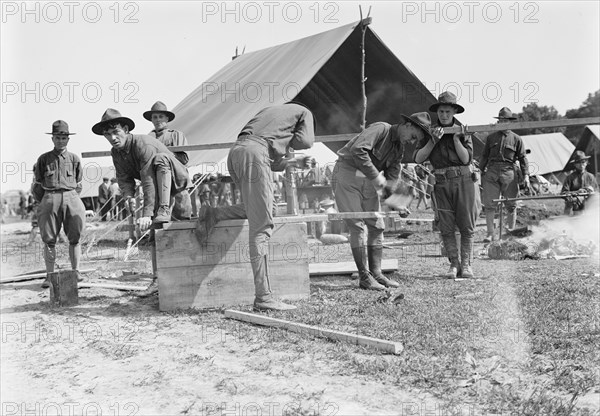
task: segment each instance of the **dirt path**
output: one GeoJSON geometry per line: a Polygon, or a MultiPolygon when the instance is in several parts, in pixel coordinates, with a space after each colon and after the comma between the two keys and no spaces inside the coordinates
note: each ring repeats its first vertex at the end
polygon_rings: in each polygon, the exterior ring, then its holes
{"type": "Polygon", "coordinates": [[[75,415],[100,410],[104,414],[191,414],[241,414],[281,414],[364,415],[397,413],[399,408],[416,409],[426,402],[428,407],[441,406],[440,401],[425,393],[399,391],[396,387],[360,378],[338,375],[326,356],[313,351],[298,351],[292,346],[287,353],[269,349],[268,345],[278,334],[241,324],[239,334],[215,316],[160,314],[154,301],[144,302],[112,292],[83,292],[80,306],[67,309],[50,308],[46,292],[39,291],[37,282],[2,285],[2,388],[3,414],[19,414],[28,409],[36,409],[36,414],[47,414],[58,408],[66,415],[71,407],[75,415]]]}

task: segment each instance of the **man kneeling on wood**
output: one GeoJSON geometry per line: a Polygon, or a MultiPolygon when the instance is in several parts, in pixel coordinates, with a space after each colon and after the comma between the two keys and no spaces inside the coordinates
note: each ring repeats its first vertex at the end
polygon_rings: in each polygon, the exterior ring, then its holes
{"type": "MultiPolygon", "coordinates": [[[[113,147],[111,152],[118,182],[122,197],[126,202],[126,207],[130,208],[130,200],[135,197],[135,178],[141,181],[144,197],[142,209],[142,215],[138,222],[142,231],[149,229],[153,223],[160,224],[175,220],[189,219],[191,215],[191,201],[187,188],[191,186],[187,170],[167,148],[164,144],[149,135],[134,135],[129,132],[134,129],[135,125],[131,119],[122,116],[117,110],[107,109],[100,122],[93,126],[92,130],[95,134],[104,136],[113,147]],[[174,201],[173,213],[170,208],[172,197],[174,201]]],[[[157,291],[156,275],[149,289],[153,293],[157,291]]]]}
{"type": "Polygon", "coordinates": [[[284,303],[274,299],[270,287],[268,271],[268,244],[274,227],[273,216],[274,189],[271,171],[283,171],[288,166],[305,166],[313,163],[314,159],[307,157],[292,158],[286,157],[290,149],[299,150],[311,148],[314,142],[314,121],[312,113],[302,105],[295,103],[289,103],[282,105],[268,107],[262,110],[251,119],[241,131],[234,146],[229,153],[227,163],[229,173],[241,192],[243,203],[215,209],[206,204],[200,210],[196,234],[200,244],[206,243],[212,229],[218,220],[247,218],[249,223],[249,252],[254,277],[255,291],[254,308],[258,310],[295,310],[295,306],[284,303]]]}

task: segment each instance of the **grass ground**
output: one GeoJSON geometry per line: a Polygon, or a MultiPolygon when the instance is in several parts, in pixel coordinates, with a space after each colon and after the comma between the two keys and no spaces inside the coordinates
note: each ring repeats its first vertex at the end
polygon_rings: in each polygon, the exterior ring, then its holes
{"type": "MultiPolygon", "coordinates": [[[[122,349],[101,340],[66,346],[78,349],[82,361],[115,369],[114,376],[100,378],[132,395],[150,389],[173,401],[188,403],[177,414],[223,414],[223,408],[212,413],[200,412],[198,400],[232,402],[246,396],[265,401],[272,394],[251,385],[251,380],[274,378],[276,385],[271,392],[303,404],[287,414],[456,414],[581,415],[600,414],[600,332],[598,322],[599,266],[597,257],[568,260],[490,260],[485,256],[476,257],[473,268],[480,279],[455,282],[435,277],[446,268],[448,261],[438,256],[437,235],[423,231],[400,241],[409,245],[385,250],[385,258],[398,258],[400,265],[398,275],[404,299],[397,304],[387,302],[380,293],[357,290],[357,281],[347,276],[327,276],[311,279],[311,298],[297,303],[297,311],[269,314],[274,317],[404,343],[404,352],[396,357],[369,349],[269,328],[261,328],[225,319],[219,311],[203,312],[192,310],[158,313],[158,298],[140,299],[130,294],[115,291],[83,292],[81,305],[70,312],[51,309],[43,292],[34,292],[18,307],[16,297],[31,290],[31,284],[2,285],[3,319],[23,314],[48,323],[47,319],[107,323],[117,318],[140,329],[141,343],[122,349]],[[234,343],[220,341],[203,350],[204,335],[197,328],[207,328],[234,343]],[[410,394],[418,398],[422,393],[435,397],[435,411],[421,403],[405,399],[410,394]],[[314,403],[330,403],[332,397],[348,407],[322,408],[315,413],[314,403]],[[244,369],[238,371],[226,363],[245,358],[244,369]],[[192,398],[187,390],[202,385],[192,398]],[[134,362],[147,358],[145,368],[134,362]],[[144,357],[156,349],[155,358],[144,357]],[[346,382],[352,394],[343,389],[346,382]],[[317,380],[330,380],[324,385],[317,380]],[[176,371],[169,371],[171,362],[176,371]]],[[[68,355],[61,358],[58,346],[35,344],[13,356],[18,368],[29,369],[33,354],[51,354],[54,369],[21,371],[21,376],[33,384],[51,374],[70,374],[68,355]]],[[[134,282],[135,277],[120,276],[122,271],[148,272],[148,248],[140,247],[141,262],[128,264],[112,261],[95,263],[92,279],[104,282],[115,279],[144,286],[149,280],[134,282]]],[[[32,253],[14,250],[26,235],[3,235],[3,269],[29,271],[42,265],[31,247],[32,253]]],[[[531,205],[522,210],[521,224],[535,222],[561,207],[531,205]]],[[[125,245],[115,232],[92,255],[99,256],[125,245]]],[[[350,248],[341,245],[335,252],[340,261],[351,260],[350,248]]],[[[99,390],[87,387],[94,394],[82,392],[82,396],[102,400],[99,390]]],[[[47,393],[69,395],[56,386],[47,393]]],[[[478,226],[477,241],[481,241],[485,231],[478,226]]],[[[475,253],[484,253],[479,242],[475,253]]],[[[391,242],[396,238],[389,234],[386,241],[391,242]]],[[[20,347],[7,342],[4,347],[20,347]]]]}

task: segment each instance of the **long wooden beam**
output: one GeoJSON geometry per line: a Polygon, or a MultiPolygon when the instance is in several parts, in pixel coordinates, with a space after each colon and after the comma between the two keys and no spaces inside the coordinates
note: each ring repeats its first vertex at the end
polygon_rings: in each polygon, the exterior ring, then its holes
{"type": "MultiPolygon", "coordinates": [[[[472,133],[475,132],[487,132],[511,129],[512,130],[538,128],[546,128],[567,126],[600,124],[600,117],[589,117],[587,118],[565,119],[537,121],[525,121],[506,123],[468,126],[467,131],[472,133]]],[[[227,142],[225,143],[217,143],[201,144],[182,146],[173,146],[168,148],[173,152],[182,151],[195,151],[204,150],[227,149],[231,148],[235,142],[227,142]]],[[[358,133],[353,133],[319,136],[315,136],[315,142],[327,143],[334,142],[347,142],[358,134],[358,133]]],[[[111,151],[92,151],[90,152],[82,152],[82,157],[85,158],[111,156],[111,151]]],[[[444,128],[444,133],[455,133],[461,131],[461,127],[444,128]]]]}
{"type": "MultiPolygon", "coordinates": [[[[524,121],[492,124],[467,126],[467,132],[489,132],[507,130],[513,130],[539,128],[547,128],[568,126],[600,124],[600,117],[587,117],[589,118],[566,119],[535,121],[524,121]]],[[[461,131],[461,127],[452,127],[448,128],[444,128],[444,133],[456,133],[461,131]]]]}
{"type": "MultiPolygon", "coordinates": [[[[432,222],[434,219],[426,218],[399,218],[399,213],[395,211],[388,211],[386,212],[350,212],[319,214],[304,214],[293,216],[281,216],[273,218],[273,224],[279,224],[305,222],[316,222],[348,219],[385,218],[394,218],[395,222],[402,221],[411,221],[432,222]]],[[[169,230],[196,229],[196,220],[186,220],[166,223],[159,226],[158,229],[169,230]]],[[[243,224],[246,219],[233,219],[231,220],[223,220],[218,222],[218,226],[239,226],[243,224]]],[[[132,226],[127,224],[119,224],[115,230],[121,232],[130,230],[132,226]]]]}
{"type": "Polygon", "coordinates": [[[224,315],[228,318],[259,325],[284,329],[294,332],[348,343],[370,347],[382,351],[398,355],[403,351],[403,346],[400,342],[395,342],[338,331],[323,328],[269,317],[267,316],[255,314],[228,309],[224,311],[224,315]]]}

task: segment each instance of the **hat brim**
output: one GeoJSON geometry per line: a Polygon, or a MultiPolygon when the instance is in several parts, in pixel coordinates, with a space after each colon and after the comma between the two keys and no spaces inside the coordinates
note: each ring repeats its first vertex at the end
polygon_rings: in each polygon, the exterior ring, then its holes
{"type": "Polygon", "coordinates": [[[440,106],[445,105],[450,106],[456,109],[456,113],[459,114],[464,112],[466,110],[461,105],[453,103],[447,103],[439,102],[430,106],[429,109],[430,112],[437,112],[437,110],[440,106]]]}
{"type": "Polygon", "coordinates": [[[587,157],[576,159],[574,159],[568,162],[574,164],[582,161],[586,161],[586,160],[590,159],[591,156],[585,156],[587,157]]]}
{"type": "Polygon", "coordinates": [[[151,110],[143,113],[143,117],[148,121],[152,121],[151,118],[153,113],[161,113],[167,115],[168,119],[169,122],[173,120],[175,118],[175,114],[172,112],[165,110],[151,110]]]}
{"type": "Polygon", "coordinates": [[[46,133],[44,134],[53,135],[57,134],[64,135],[75,135],[78,133],[70,133],[58,132],[56,133],[46,133]]]}
{"type": "Polygon", "coordinates": [[[426,136],[430,138],[432,137],[431,133],[429,128],[421,123],[417,120],[413,119],[410,117],[403,114],[401,114],[400,117],[400,121],[403,122],[408,121],[422,129],[426,136]]]}
{"type": "Polygon", "coordinates": [[[126,124],[131,132],[135,127],[135,123],[130,119],[126,117],[118,117],[109,120],[105,120],[100,122],[96,124],[92,127],[92,131],[97,135],[103,135],[104,127],[109,124],[126,124]]]}

